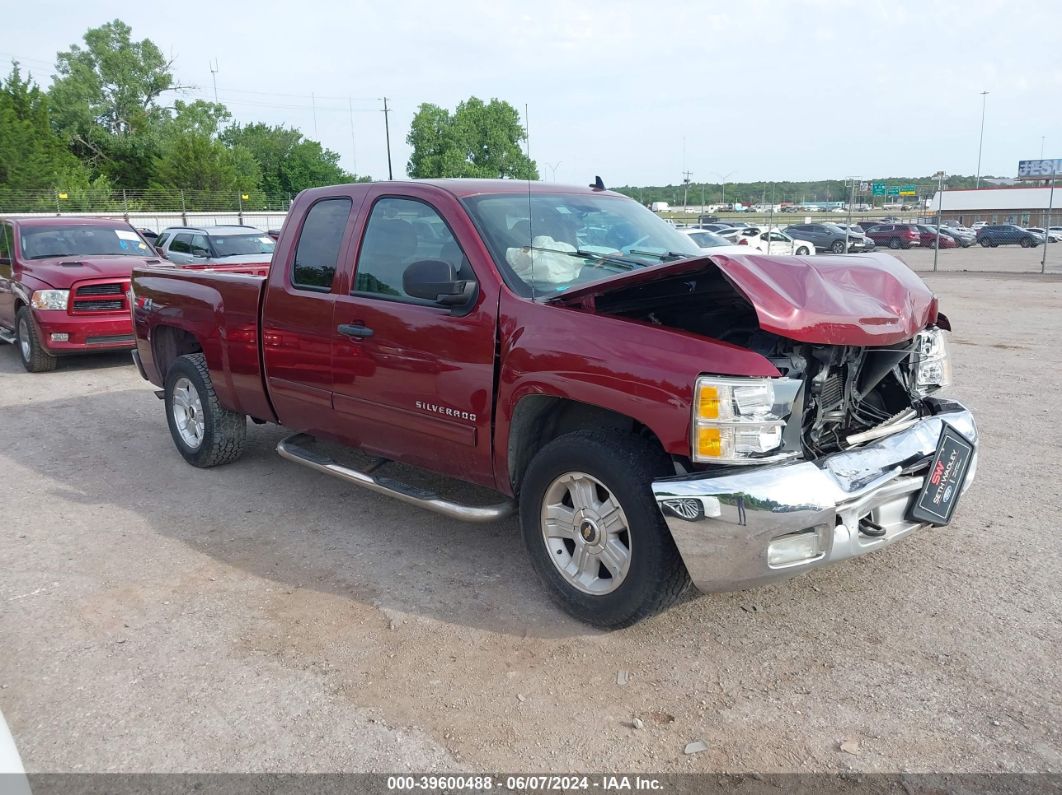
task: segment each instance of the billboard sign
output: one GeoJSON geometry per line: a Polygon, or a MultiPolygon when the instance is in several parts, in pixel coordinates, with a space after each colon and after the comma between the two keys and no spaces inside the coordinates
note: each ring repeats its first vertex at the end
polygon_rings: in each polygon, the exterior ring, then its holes
{"type": "Polygon", "coordinates": [[[1042,159],[1038,160],[1025,160],[1019,161],[1018,172],[1018,179],[1041,179],[1062,176],[1062,159],[1051,159],[1047,160],[1042,159]]]}

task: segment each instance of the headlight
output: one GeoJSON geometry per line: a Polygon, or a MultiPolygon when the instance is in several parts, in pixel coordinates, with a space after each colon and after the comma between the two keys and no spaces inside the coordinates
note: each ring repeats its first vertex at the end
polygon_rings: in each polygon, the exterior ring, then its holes
{"type": "Polygon", "coordinates": [[[40,310],[66,310],[68,303],[69,291],[65,290],[40,290],[33,293],[31,299],[31,304],[33,308],[40,310]]]}
{"type": "Polygon", "coordinates": [[[921,331],[915,338],[915,346],[911,362],[913,377],[912,391],[918,396],[924,396],[941,388],[948,386],[952,383],[952,371],[947,340],[947,332],[937,327],[921,331]]]}
{"type": "Polygon", "coordinates": [[[761,463],[796,454],[782,452],[783,432],[801,383],[798,379],[700,377],[696,383],[693,411],[692,458],[694,462],[735,464],[746,463],[761,463]]]}

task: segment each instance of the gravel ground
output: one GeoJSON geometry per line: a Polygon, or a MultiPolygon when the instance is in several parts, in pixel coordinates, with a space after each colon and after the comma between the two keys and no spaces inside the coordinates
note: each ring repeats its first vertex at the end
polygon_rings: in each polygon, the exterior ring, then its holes
{"type": "MultiPolygon", "coordinates": [[[[533,577],[513,521],[478,527],[453,522],[286,463],[272,452],[283,431],[251,425],[249,450],[239,463],[207,472],[188,467],[171,446],[160,403],[122,355],[66,361],[55,374],[27,375],[11,346],[0,346],[0,467],[5,485],[0,534],[0,703],[30,772],[91,771],[764,771],[1062,771],[1062,592],[1059,394],[1062,390],[1062,277],[943,273],[928,277],[953,323],[957,386],[951,391],[977,412],[983,437],[979,479],[948,528],[925,531],[890,549],[769,588],[693,599],[635,628],[609,634],[588,630],[555,610],[533,577]],[[692,741],[704,741],[706,751],[683,754],[692,741]]],[[[996,257],[1004,252],[973,249],[946,256],[996,257]]],[[[903,252],[921,270],[925,252],[903,252]]]]}

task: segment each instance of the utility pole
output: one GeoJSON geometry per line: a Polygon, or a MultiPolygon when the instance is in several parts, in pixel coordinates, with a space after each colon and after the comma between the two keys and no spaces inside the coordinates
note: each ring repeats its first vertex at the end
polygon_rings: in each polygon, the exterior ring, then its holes
{"type": "Polygon", "coordinates": [[[311,91],[311,96],[313,119],[314,125],[315,139],[319,139],[317,120],[316,107],[315,94],[311,91]]]}
{"type": "Polygon", "coordinates": [[[215,58],[209,65],[210,70],[212,75],[213,89],[215,104],[219,104],[216,81],[216,76],[219,70],[217,59],[215,58]]]}
{"type": "Polygon", "coordinates": [[[383,112],[385,119],[385,129],[387,156],[389,180],[393,180],[393,175],[391,157],[389,130],[389,115],[388,98],[383,96],[383,112]]]}
{"type": "Polygon", "coordinates": [[[1049,201],[1046,221],[1044,225],[1044,241],[1043,245],[1044,249],[1042,254],[1041,269],[1042,274],[1046,272],[1046,266],[1047,252],[1050,242],[1050,227],[1051,215],[1053,207],[1053,197],[1056,174],[1053,169],[1050,184],[1049,201]]]}
{"type": "Polygon", "coordinates": [[[850,228],[852,224],[852,210],[854,202],[856,186],[861,177],[859,176],[851,176],[847,178],[851,181],[850,199],[848,205],[848,210],[846,228],[845,250],[848,251],[849,245],[850,228]]]}
{"type": "Polygon", "coordinates": [[[683,182],[684,187],[683,198],[683,207],[688,206],[688,190],[690,182],[690,178],[693,173],[687,170],[683,172],[684,179],[683,182]]]}
{"type": "Polygon", "coordinates": [[[938,180],[938,211],[935,228],[936,229],[934,255],[933,272],[937,271],[941,229],[942,227],[942,198],[945,176],[945,171],[938,171],[935,175],[938,180]]]}
{"type": "Polygon", "coordinates": [[[348,106],[350,129],[352,144],[352,153],[353,161],[352,172],[355,177],[357,176],[357,165],[356,142],[354,126],[354,121],[352,105],[352,99],[348,96],[348,106]]]}
{"type": "Polygon", "coordinates": [[[981,92],[983,102],[978,154],[977,171],[975,188],[979,188],[981,171],[981,164],[983,141],[986,105],[986,97],[991,92],[985,91],[981,92]]]}

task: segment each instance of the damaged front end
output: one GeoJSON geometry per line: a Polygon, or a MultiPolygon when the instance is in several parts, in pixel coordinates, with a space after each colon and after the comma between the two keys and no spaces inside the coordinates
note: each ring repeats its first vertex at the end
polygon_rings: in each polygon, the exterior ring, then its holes
{"type": "Polygon", "coordinates": [[[759,353],[777,369],[782,378],[735,380],[725,373],[702,376],[695,387],[690,460],[695,464],[761,464],[794,457],[814,459],[902,430],[927,412],[921,400],[951,382],[946,336],[948,320],[937,312],[935,299],[921,280],[892,257],[819,257],[814,264],[803,258],[750,256],[712,258],[655,270],[655,279],[644,278],[648,271],[562,297],[561,301],[600,313],[694,333],[759,353]]]}
{"type": "Polygon", "coordinates": [[[880,548],[930,524],[947,524],[959,495],[971,484],[977,466],[977,431],[972,415],[960,404],[932,396],[952,380],[946,337],[950,327],[925,284],[896,259],[871,255],[860,257],[723,257],[680,263],[581,289],[558,300],[585,310],[689,332],[759,353],[777,369],[777,378],[749,378],[705,372],[693,387],[689,462],[679,462],[683,474],[653,482],[652,489],[694,583],[704,591],[733,590],[766,583],[880,548]]]}

